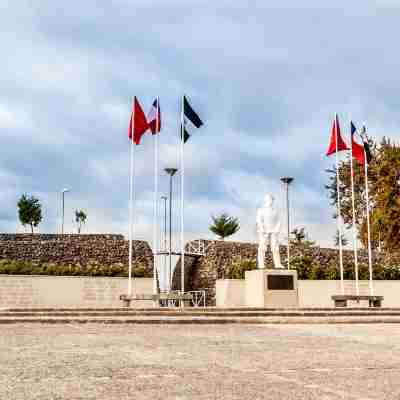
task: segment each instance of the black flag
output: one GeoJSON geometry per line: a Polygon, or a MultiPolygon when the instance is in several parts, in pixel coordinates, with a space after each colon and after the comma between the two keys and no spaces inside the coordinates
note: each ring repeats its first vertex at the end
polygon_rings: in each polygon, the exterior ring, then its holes
{"type": "Polygon", "coordinates": [[[366,131],[366,130],[365,126],[363,126],[361,134],[363,142],[364,148],[367,163],[368,165],[371,161],[373,157],[372,156],[371,150],[368,141],[368,139],[365,133],[366,131]]]}
{"type": "Polygon", "coordinates": [[[203,123],[198,115],[192,108],[187,100],[185,96],[184,95],[183,102],[184,116],[186,116],[193,124],[196,128],[199,128],[203,123]]]}

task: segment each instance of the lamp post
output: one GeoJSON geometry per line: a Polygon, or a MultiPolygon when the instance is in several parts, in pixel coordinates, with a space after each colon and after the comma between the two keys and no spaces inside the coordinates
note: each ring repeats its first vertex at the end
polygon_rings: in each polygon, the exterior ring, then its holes
{"type": "Polygon", "coordinates": [[[71,189],[64,188],[61,193],[62,195],[62,221],[61,234],[64,234],[64,226],[65,208],[65,193],[69,192],[70,190],[71,189]]]}
{"type": "Polygon", "coordinates": [[[289,196],[289,187],[290,183],[295,179],[292,177],[282,177],[281,180],[284,185],[284,186],[286,193],[286,204],[287,224],[287,264],[288,270],[290,267],[290,217],[289,196]]]}
{"type": "Polygon", "coordinates": [[[178,170],[179,169],[173,168],[165,168],[165,172],[170,176],[169,205],[169,276],[169,289],[171,292],[172,286],[172,254],[171,256],[172,250],[172,183],[173,177],[178,170]]]}
{"type": "MultiPolygon", "coordinates": [[[[163,228],[164,232],[163,239],[163,251],[165,252],[167,249],[167,200],[167,196],[161,196],[161,200],[163,200],[164,206],[164,224],[163,228]]],[[[166,261],[166,256],[164,253],[163,260],[163,266],[164,272],[168,278],[167,288],[169,292],[168,284],[169,286],[169,276],[170,275],[166,274],[167,270],[166,261]]]]}

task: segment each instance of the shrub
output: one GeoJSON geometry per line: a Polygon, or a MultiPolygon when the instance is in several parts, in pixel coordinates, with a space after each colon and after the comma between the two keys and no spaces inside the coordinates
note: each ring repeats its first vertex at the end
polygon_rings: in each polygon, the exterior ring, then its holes
{"type": "MultiPolygon", "coordinates": [[[[13,260],[0,260],[0,274],[15,275],[42,275],[65,276],[119,276],[124,277],[128,276],[128,268],[121,263],[118,263],[110,265],[102,265],[96,262],[91,262],[85,266],[77,264],[60,265],[52,263],[44,263],[13,260]]],[[[141,263],[134,264],[133,275],[136,277],[146,277],[146,267],[141,263]]]]}
{"type": "Polygon", "coordinates": [[[254,260],[248,259],[244,259],[246,260],[242,260],[235,262],[228,267],[226,271],[225,277],[228,279],[244,279],[245,277],[245,271],[253,270],[257,268],[256,261],[254,260]]]}
{"type": "MultiPolygon", "coordinates": [[[[306,254],[302,254],[304,255],[300,255],[293,257],[290,261],[290,265],[291,269],[296,269],[298,272],[298,279],[313,279],[311,278],[310,278],[312,271],[314,267],[313,263],[313,259],[308,255],[306,254]]],[[[318,278],[313,278],[316,279],[318,278]]]]}

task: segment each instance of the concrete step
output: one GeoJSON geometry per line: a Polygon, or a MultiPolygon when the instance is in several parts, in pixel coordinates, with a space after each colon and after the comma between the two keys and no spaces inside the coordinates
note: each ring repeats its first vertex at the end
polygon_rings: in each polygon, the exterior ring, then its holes
{"type": "Polygon", "coordinates": [[[130,317],[205,317],[225,317],[234,318],[245,317],[249,318],[264,317],[311,317],[309,318],[337,316],[335,317],[348,316],[358,317],[367,316],[387,316],[400,317],[400,310],[360,310],[344,309],[324,311],[316,311],[290,310],[280,311],[276,310],[229,311],[220,310],[211,312],[207,310],[199,311],[193,311],[189,309],[164,311],[157,309],[152,310],[130,310],[108,311],[85,311],[79,310],[57,311],[0,311],[0,317],[69,317],[130,317]]]}
{"type": "Polygon", "coordinates": [[[14,309],[0,311],[0,324],[11,323],[102,323],[106,324],[119,323],[142,324],[225,324],[232,323],[255,324],[276,324],[285,323],[289,324],[332,323],[400,323],[400,309],[354,309],[350,308],[344,309],[276,309],[238,308],[234,309],[200,308],[165,308],[131,309],[124,308],[110,309],[66,309],[14,309]]]}
{"type": "Polygon", "coordinates": [[[8,312],[93,312],[160,312],[164,313],[189,311],[193,313],[201,313],[208,312],[212,313],[227,312],[307,312],[334,312],[353,311],[372,312],[381,311],[400,312],[400,308],[387,308],[383,307],[379,308],[354,307],[344,308],[336,308],[332,307],[322,308],[272,308],[250,307],[220,308],[222,307],[189,307],[185,308],[173,307],[170,308],[166,307],[126,308],[128,307],[108,308],[79,308],[75,307],[67,308],[0,308],[0,313],[8,312]]]}
{"type": "Polygon", "coordinates": [[[370,316],[366,315],[362,316],[337,316],[333,315],[312,317],[308,316],[290,316],[246,317],[184,316],[116,316],[112,317],[94,316],[76,316],[72,317],[64,316],[54,316],[50,317],[46,316],[27,317],[11,316],[0,316],[0,324],[32,323],[53,324],[65,324],[69,323],[82,324],[90,323],[113,324],[355,324],[400,323],[400,316],[370,316]]]}

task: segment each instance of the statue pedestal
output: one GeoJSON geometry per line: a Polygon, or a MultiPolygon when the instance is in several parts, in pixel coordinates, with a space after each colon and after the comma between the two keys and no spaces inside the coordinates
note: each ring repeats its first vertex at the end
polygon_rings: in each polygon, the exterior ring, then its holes
{"type": "Polygon", "coordinates": [[[258,269],[245,272],[245,291],[246,307],[289,308],[294,308],[298,307],[298,295],[297,270],[279,269],[258,269]]]}

